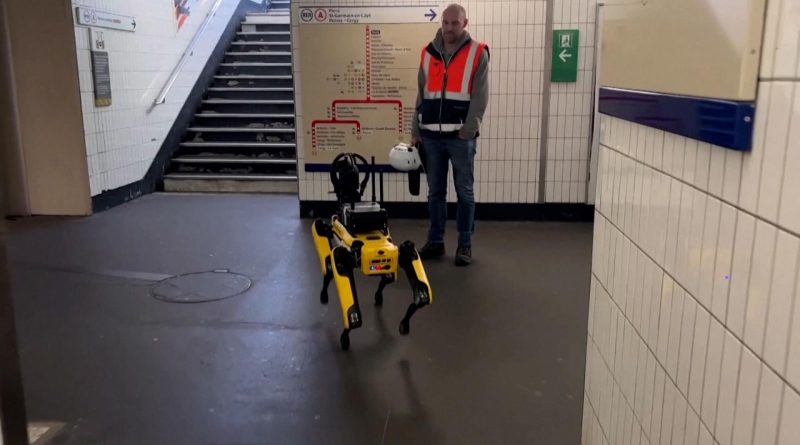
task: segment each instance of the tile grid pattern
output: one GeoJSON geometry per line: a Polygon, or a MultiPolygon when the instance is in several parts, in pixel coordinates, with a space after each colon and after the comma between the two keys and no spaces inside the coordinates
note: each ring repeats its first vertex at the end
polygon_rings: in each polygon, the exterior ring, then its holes
{"type": "Polygon", "coordinates": [[[546,202],[563,202],[582,203],[586,202],[593,106],[596,0],[555,0],[554,5],[554,29],[579,29],[580,48],[578,52],[578,78],[576,83],[553,83],[551,87],[551,107],[549,124],[546,183],[546,202]]]}
{"type": "Polygon", "coordinates": [[[102,29],[109,54],[113,105],[109,107],[95,107],[92,82],[89,31],[87,27],[75,25],[75,33],[87,156],[92,196],[138,181],[144,177],[223,31],[240,1],[224,0],[181,72],[165,103],[148,112],[149,108],[213,5],[213,0],[196,0],[192,6],[191,14],[182,29],[178,30],[172,1],[158,0],[72,0],[73,14],[76,6],[90,7],[135,17],[138,24],[134,33],[102,29]]]}
{"type": "Polygon", "coordinates": [[[753,151],[743,154],[606,116],[601,117],[600,181],[598,187],[588,340],[583,435],[583,444],[747,444],[786,445],[800,443],[800,194],[800,66],[800,4],[795,0],[769,1],[753,151]]]}

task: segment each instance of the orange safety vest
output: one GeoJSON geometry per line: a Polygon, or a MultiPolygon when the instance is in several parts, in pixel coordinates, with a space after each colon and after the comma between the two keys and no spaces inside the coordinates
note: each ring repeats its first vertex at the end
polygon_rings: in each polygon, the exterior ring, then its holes
{"type": "Polygon", "coordinates": [[[483,50],[488,50],[488,45],[470,39],[452,55],[449,61],[445,60],[442,54],[436,49],[432,43],[423,49],[421,56],[421,66],[425,79],[425,87],[423,91],[422,103],[417,111],[417,116],[421,133],[434,134],[457,134],[462,127],[468,113],[473,85],[473,80],[478,67],[483,50]]]}

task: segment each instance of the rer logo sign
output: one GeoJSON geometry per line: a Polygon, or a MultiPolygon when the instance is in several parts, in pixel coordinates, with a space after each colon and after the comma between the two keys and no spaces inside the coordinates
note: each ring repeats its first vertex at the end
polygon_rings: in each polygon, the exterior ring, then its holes
{"type": "Polygon", "coordinates": [[[577,77],[579,38],[579,30],[574,29],[570,30],[553,30],[553,41],[552,68],[551,77],[551,82],[577,82],[577,77]]]}
{"type": "Polygon", "coordinates": [[[303,9],[300,13],[300,17],[303,22],[309,22],[314,19],[314,15],[311,9],[303,9]]]}

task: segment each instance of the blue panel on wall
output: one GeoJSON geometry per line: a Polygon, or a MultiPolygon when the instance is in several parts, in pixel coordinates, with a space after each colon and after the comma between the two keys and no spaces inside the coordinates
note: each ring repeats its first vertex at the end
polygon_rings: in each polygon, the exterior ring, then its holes
{"type": "Polygon", "coordinates": [[[605,114],[720,146],[741,151],[751,151],[755,109],[755,103],[683,96],[612,88],[600,88],[599,111],[605,114]]]}

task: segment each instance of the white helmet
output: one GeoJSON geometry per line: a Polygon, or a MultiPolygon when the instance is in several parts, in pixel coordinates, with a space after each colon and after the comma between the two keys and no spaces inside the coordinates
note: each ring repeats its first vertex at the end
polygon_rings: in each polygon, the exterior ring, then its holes
{"type": "Polygon", "coordinates": [[[419,169],[422,165],[418,149],[405,143],[400,142],[391,149],[389,156],[390,163],[394,168],[400,171],[413,171],[419,169]]]}

